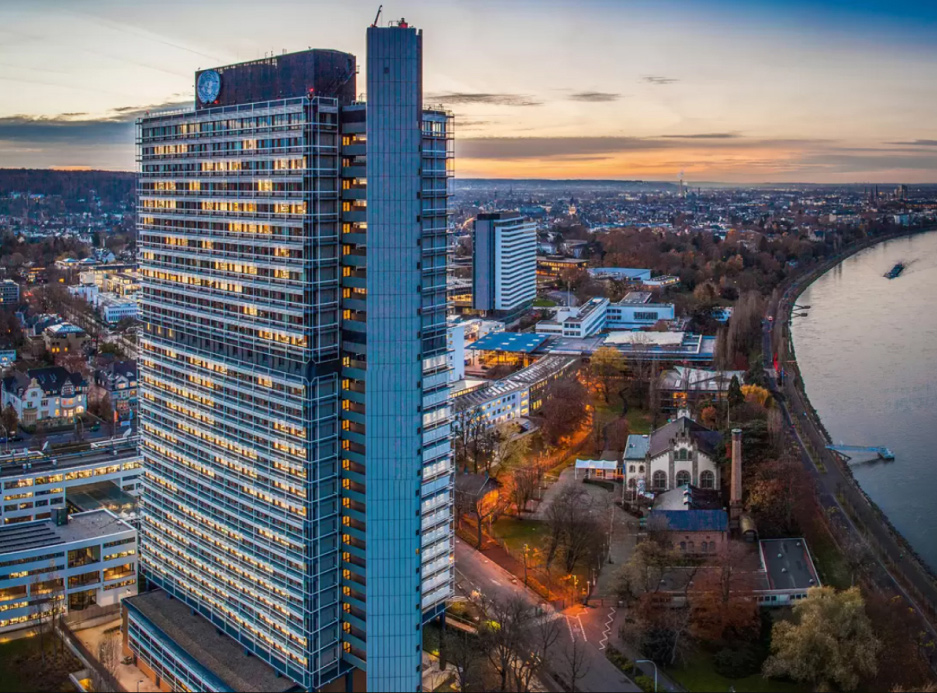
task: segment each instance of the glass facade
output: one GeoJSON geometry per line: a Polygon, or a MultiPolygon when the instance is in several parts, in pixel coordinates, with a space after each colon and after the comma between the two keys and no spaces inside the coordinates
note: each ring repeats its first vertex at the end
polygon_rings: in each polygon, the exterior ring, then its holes
{"type": "MultiPolygon", "coordinates": [[[[176,597],[280,672],[306,687],[321,687],[354,666],[366,670],[370,690],[418,690],[420,683],[421,623],[439,611],[452,591],[451,483],[446,352],[446,250],[451,124],[447,113],[422,109],[421,34],[404,26],[368,30],[368,104],[357,104],[323,95],[348,84],[326,85],[300,97],[148,116],[138,124],[141,305],[145,334],[141,340],[141,441],[145,473],[141,556],[148,581],[176,597]]],[[[237,72],[221,70],[222,91],[237,72]]]]}

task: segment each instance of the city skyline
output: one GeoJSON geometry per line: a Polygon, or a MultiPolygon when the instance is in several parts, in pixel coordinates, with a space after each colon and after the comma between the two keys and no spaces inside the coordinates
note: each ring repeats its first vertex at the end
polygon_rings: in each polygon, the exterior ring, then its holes
{"type": "MultiPolygon", "coordinates": [[[[689,182],[937,183],[937,126],[927,123],[937,99],[933,79],[937,50],[925,41],[937,22],[937,10],[919,2],[893,7],[881,2],[755,2],[745,6],[713,0],[698,3],[589,1],[574,3],[417,2],[386,4],[384,19],[412,15],[427,31],[427,49],[439,56],[424,78],[427,103],[439,102],[455,112],[459,177],[629,179],[676,180],[683,170],[689,182]]],[[[0,62],[0,81],[9,86],[0,97],[0,159],[6,167],[80,167],[133,170],[133,121],[148,111],[193,103],[193,71],[317,45],[363,55],[363,39],[351,29],[372,20],[378,3],[227,2],[224,14],[213,1],[193,7],[169,1],[158,16],[109,0],[92,0],[81,5],[50,0],[0,10],[0,37],[8,51],[0,62]],[[285,26],[281,19],[285,9],[298,18],[285,26]]]]}

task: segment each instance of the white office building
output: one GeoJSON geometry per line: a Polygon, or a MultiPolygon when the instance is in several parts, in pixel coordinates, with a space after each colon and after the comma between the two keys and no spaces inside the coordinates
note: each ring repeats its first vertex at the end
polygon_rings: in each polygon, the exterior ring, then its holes
{"type": "Polygon", "coordinates": [[[538,322],[535,329],[537,333],[580,339],[592,336],[605,329],[610,299],[597,297],[591,299],[582,306],[556,308],[551,319],[538,322]]]}
{"type": "Polygon", "coordinates": [[[124,597],[137,593],[137,530],[105,508],[68,516],[62,511],[55,520],[10,525],[0,528],[0,633],[32,626],[57,614],[80,610],[93,606],[106,606],[118,603],[124,597]]]}
{"type": "Polygon", "coordinates": [[[530,305],[536,296],[536,252],[537,248],[536,225],[513,211],[477,215],[474,228],[473,301],[474,309],[488,312],[513,313],[530,305]]]}
{"type": "Polygon", "coordinates": [[[630,292],[620,301],[608,306],[606,317],[606,330],[631,330],[652,327],[661,320],[673,320],[675,316],[675,309],[673,304],[655,303],[651,301],[653,294],[649,292],[630,292]]]}

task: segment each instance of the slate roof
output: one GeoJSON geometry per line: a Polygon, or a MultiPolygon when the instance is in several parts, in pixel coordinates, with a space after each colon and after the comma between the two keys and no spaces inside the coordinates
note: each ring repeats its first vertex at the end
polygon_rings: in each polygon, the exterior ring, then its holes
{"type": "Polygon", "coordinates": [[[713,531],[724,532],[728,530],[728,516],[724,510],[651,510],[650,519],[659,518],[666,519],[668,531],[695,532],[713,531]]]}
{"type": "Polygon", "coordinates": [[[675,420],[655,430],[650,436],[649,455],[653,458],[671,449],[673,440],[680,434],[687,434],[697,445],[701,451],[711,456],[715,454],[717,448],[721,441],[722,437],[720,433],[712,430],[687,417],[680,416],[675,420]]]}
{"type": "Polygon", "coordinates": [[[36,379],[39,385],[47,395],[59,395],[64,384],[69,381],[75,386],[76,390],[85,386],[86,382],[79,372],[72,373],[60,366],[53,366],[36,369],[31,369],[24,373],[20,371],[15,371],[9,376],[3,379],[3,389],[7,392],[14,392],[27,389],[32,379],[36,379]]]}

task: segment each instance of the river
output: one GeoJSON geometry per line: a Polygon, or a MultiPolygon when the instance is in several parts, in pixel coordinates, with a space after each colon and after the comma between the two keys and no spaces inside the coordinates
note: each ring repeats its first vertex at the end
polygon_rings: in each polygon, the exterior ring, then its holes
{"type": "Polygon", "coordinates": [[[934,510],[937,485],[937,271],[937,232],[885,242],[857,253],[816,280],[798,299],[799,306],[810,306],[806,314],[792,318],[792,336],[807,395],[834,442],[849,445],[888,447],[896,456],[893,462],[870,461],[870,456],[854,456],[851,466],[856,480],[929,566],[937,571],[937,515],[934,510]],[[890,280],[882,276],[900,260],[910,264],[899,278],[890,280]]]}

